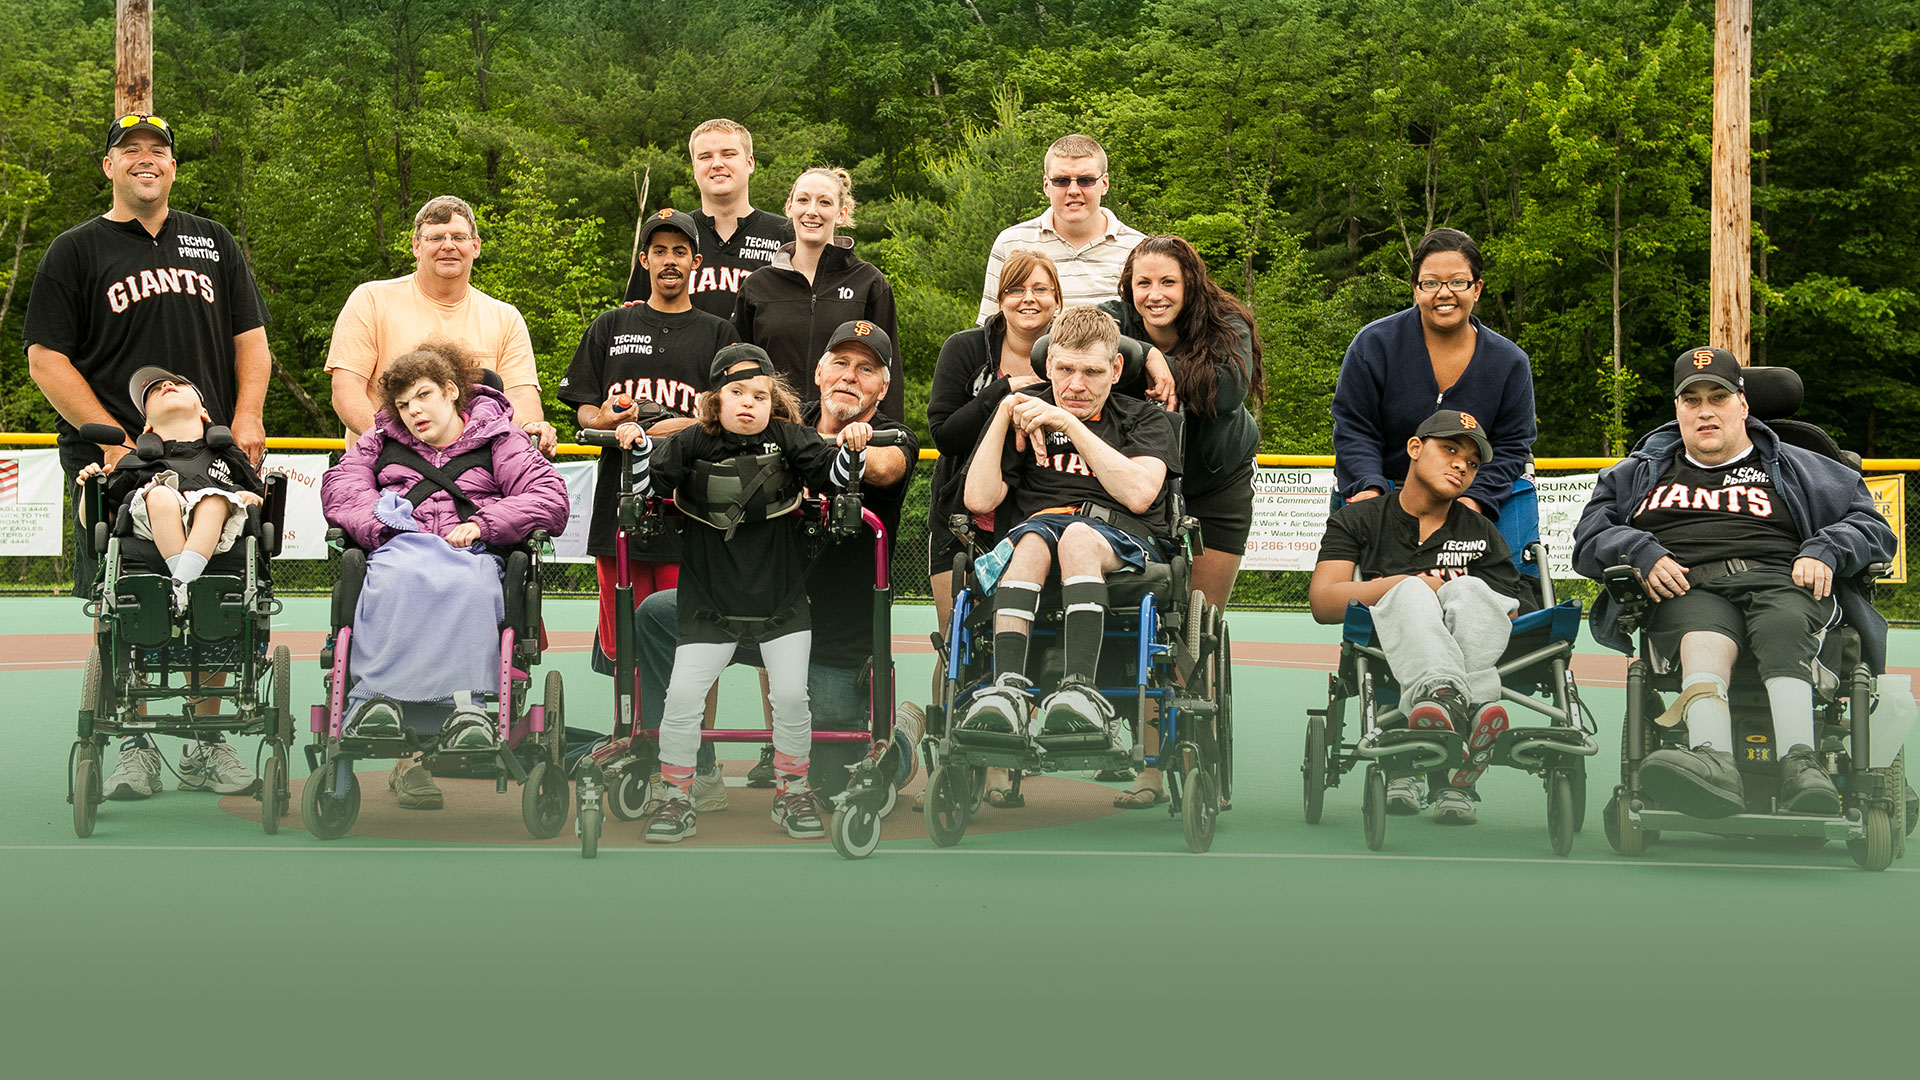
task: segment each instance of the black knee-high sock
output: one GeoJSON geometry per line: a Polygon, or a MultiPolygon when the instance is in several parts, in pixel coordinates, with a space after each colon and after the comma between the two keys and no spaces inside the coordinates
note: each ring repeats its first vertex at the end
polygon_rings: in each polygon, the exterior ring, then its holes
{"type": "Polygon", "coordinates": [[[994,608],[997,623],[999,615],[1013,615],[1019,619],[1021,628],[1017,630],[996,630],[994,637],[994,671],[996,676],[1011,674],[1025,676],[1031,626],[1037,607],[1040,591],[1039,583],[1002,580],[995,591],[994,608]]]}
{"type": "Polygon", "coordinates": [[[1064,675],[1081,677],[1091,682],[1096,680],[1108,600],[1108,587],[1102,577],[1077,577],[1068,579],[1062,585],[1062,599],[1064,610],[1064,675]]]}

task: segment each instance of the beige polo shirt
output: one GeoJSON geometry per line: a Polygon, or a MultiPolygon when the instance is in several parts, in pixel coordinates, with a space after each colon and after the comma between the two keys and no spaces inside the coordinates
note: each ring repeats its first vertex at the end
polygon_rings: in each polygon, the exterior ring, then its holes
{"type": "Polygon", "coordinates": [[[1053,228],[1051,207],[1036,218],[1007,228],[999,234],[990,252],[977,322],[983,323],[999,306],[1001,268],[1008,255],[1017,250],[1032,250],[1048,256],[1055,263],[1061,284],[1061,306],[1101,303],[1119,298],[1118,286],[1127,256],[1145,237],[1143,233],[1120,222],[1109,209],[1100,208],[1107,227],[1095,241],[1078,251],[1053,228]]]}
{"type": "Polygon", "coordinates": [[[527,326],[517,308],[470,286],[460,301],[446,305],[425,295],[412,274],[400,278],[364,283],[356,287],[336,319],[325,370],[344,369],[369,379],[369,397],[378,400],[375,381],[383,364],[436,337],[457,341],[475,351],[484,366],[498,373],[505,387],[538,386],[537,366],[527,326]]]}

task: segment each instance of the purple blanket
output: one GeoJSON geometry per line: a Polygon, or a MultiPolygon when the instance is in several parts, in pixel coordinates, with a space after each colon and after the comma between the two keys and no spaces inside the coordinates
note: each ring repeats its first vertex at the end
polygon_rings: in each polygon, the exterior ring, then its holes
{"type": "Polygon", "coordinates": [[[402,702],[447,702],[459,691],[497,691],[500,624],[504,617],[503,562],[495,555],[451,547],[431,533],[402,532],[369,554],[367,574],[354,619],[349,660],[355,682],[348,692],[348,710],[380,693],[402,702]]]}

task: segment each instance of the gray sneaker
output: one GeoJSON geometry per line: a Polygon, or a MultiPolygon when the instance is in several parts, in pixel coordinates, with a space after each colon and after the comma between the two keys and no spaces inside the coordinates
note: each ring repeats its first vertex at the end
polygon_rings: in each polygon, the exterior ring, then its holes
{"type": "Polygon", "coordinates": [[[974,697],[958,726],[964,730],[1003,734],[1025,733],[1030,721],[1031,700],[1025,692],[1032,684],[1022,676],[1009,673],[1002,675],[992,684],[979,691],[974,697]]]}
{"type": "Polygon", "coordinates": [[[1449,786],[1443,789],[1432,801],[1433,819],[1437,824],[1460,825],[1472,825],[1477,823],[1477,812],[1474,801],[1463,790],[1449,786]]]}
{"type": "Polygon", "coordinates": [[[221,796],[249,794],[256,790],[260,782],[256,774],[242,762],[230,744],[197,744],[184,750],[179,767],[179,789],[185,791],[210,791],[221,796]]]}
{"type": "Polygon", "coordinates": [[[1092,685],[1081,680],[1068,678],[1041,703],[1036,715],[1036,735],[1053,735],[1106,733],[1114,739],[1116,748],[1121,748],[1111,706],[1092,685]]]}
{"type": "Polygon", "coordinates": [[[697,772],[690,787],[695,812],[703,814],[726,811],[729,807],[726,787],[721,770],[717,763],[710,772],[697,772]]]}
{"type": "Polygon", "coordinates": [[[1424,801],[1423,778],[1416,776],[1406,776],[1392,780],[1387,786],[1386,805],[1387,813],[1395,815],[1417,815],[1423,807],[1424,801]]]}
{"type": "Polygon", "coordinates": [[[162,775],[163,760],[158,750],[148,747],[122,748],[119,754],[115,770],[103,783],[102,789],[105,799],[125,801],[145,799],[163,790],[162,775]]]}
{"type": "Polygon", "coordinates": [[[398,806],[405,809],[426,810],[440,810],[444,804],[444,797],[427,768],[422,764],[418,764],[396,777],[390,774],[389,787],[396,794],[398,806]]]}

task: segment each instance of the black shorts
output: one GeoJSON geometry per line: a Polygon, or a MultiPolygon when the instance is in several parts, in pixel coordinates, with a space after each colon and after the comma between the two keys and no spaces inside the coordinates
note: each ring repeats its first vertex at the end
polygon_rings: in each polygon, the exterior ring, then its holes
{"type": "Polygon", "coordinates": [[[1752,658],[1762,678],[1782,676],[1809,680],[1826,631],[1839,623],[1838,599],[1831,595],[1817,602],[1810,591],[1793,583],[1788,568],[1754,568],[1693,586],[1683,595],[1654,604],[1646,626],[1653,649],[1661,656],[1677,658],[1681,639],[1689,632],[1709,630],[1735,641],[1752,658]]]}
{"type": "Polygon", "coordinates": [[[1245,466],[1230,476],[1219,488],[1200,496],[1188,496],[1185,501],[1185,514],[1200,521],[1205,548],[1243,557],[1250,531],[1253,501],[1253,461],[1249,460],[1245,466]]]}

